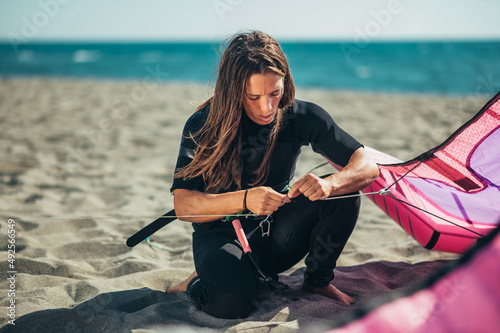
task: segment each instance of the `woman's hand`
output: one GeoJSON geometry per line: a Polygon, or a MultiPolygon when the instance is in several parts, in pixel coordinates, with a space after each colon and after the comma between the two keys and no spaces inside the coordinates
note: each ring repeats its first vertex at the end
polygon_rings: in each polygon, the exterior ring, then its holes
{"type": "MultiPolygon", "coordinates": [[[[245,190],[240,190],[233,192],[229,192],[218,194],[210,194],[192,190],[180,189],[174,189],[174,206],[177,216],[184,221],[199,223],[214,221],[225,216],[235,214],[242,211],[244,207],[244,198],[245,190]]],[[[248,190],[246,200],[246,207],[253,213],[259,215],[268,215],[274,212],[285,203],[290,202],[290,198],[273,190],[271,187],[256,187],[248,190]]]]}
{"type": "Polygon", "coordinates": [[[332,192],[332,183],[326,179],[323,179],[313,174],[307,174],[299,179],[291,188],[288,194],[288,198],[294,198],[301,194],[313,201],[324,199],[330,196],[332,192]]]}
{"type": "Polygon", "coordinates": [[[362,146],[356,150],[351,156],[347,165],[340,171],[325,178],[320,178],[312,174],[309,174],[301,178],[293,185],[288,194],[291,199],[302,193],[312,201],[325,199],[330,196],[341,195],[361,190],[374,181],[379,176],[379,171],[376,163],[371,158],[362,146]]]}
{"type": "Polygon", "coordinates": [[[290,202],[290,198],[286,195],[278,193],[269,187],[259,187],[250,189],[247,194],[246,203],[247,208],[253,213],[259,215],[268,215],[273,213],[280,207],[286,203],[290,202]]]}

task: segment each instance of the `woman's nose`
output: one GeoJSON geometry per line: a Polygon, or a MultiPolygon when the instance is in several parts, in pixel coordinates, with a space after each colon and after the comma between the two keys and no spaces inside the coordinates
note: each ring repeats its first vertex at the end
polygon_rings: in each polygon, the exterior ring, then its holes
{"type": "Polygon", "coordinates": [[[263,112],[269,113],[272,108],[272,99],[269,95],[269,97],[265,97],[261,99],[260,107],[263,112]]]}

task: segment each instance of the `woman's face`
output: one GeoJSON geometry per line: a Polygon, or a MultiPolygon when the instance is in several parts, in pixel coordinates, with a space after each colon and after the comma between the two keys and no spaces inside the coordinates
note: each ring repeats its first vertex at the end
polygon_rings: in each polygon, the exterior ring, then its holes
{"type": "Polygon", "coordinates": [[[267,72],[263,74],[254,74],[250,76],[246,83],[245,93],[243,99],[243,103],[244,109],[249,118],[259,125],[267,125],[273,121],[278,111],[278,106],[283,95],[284,83],[283,77],[273,72],[267,72]]]}

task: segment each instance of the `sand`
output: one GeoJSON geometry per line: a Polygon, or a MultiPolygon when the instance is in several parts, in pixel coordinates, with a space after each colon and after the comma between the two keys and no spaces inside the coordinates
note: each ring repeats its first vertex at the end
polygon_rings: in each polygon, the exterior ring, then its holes
{"type": "MultiPolygon", "coordinates": [[[[210,88],[194,85],[158,85],[155,81],[122,82],[47,80],[33,78],[0,80],[0,227],[2,250],[7,251],[9,230],[15,230],[15,261],[8,262],[5,254],[0,263],[2,275],[15,278],[1,280],[0,317],[1,332],[193,332],[208,331],[245,332],[317,332],[327,329],[335,318],[391,291],[406,288],[427,277],[448,261],[456,259],[456,255],[425,250],[368,200],[364,198],[358,224],[339,261],[334,282],[337,287],[359,298],[355,306],[346,306],[322,297],[299,291],[304,269],[303,261],[280,276],[293,289],[284,296],[275,296],[263,285],[257,304],[258,311],[245,320],[221,320],[196,310],[185,293],[165,294],[166,288],[183,280],[193,269],[191,246],[191,224],[177,221],[157,232],[151,239],[153,246],[143,243],[129,249],[124,242],[133,233],[173,207],[173,201],[169,191],[183,125],[196,106],[207,98],[210,88]]],[[[341,126],[366,145],[380,150],[404,160],[415,156],[441,142],[480,108],[487,98],[378,94],[298,89],[297,98],[312,101],[326,108],[341,126]]],[[[325,160],[305,147],[297,169],[298,176],[325,160]]],[[[327,167],[316,173],[333,172],[327,167]]]]}

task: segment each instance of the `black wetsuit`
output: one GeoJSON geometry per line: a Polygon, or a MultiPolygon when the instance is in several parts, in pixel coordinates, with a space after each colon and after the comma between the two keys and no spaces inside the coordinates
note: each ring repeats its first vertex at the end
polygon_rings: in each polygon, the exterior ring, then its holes
{"type": "MultiPolygon", "coordinates": [[[[305,281],[312,286],[326,286],[333,278],[333,269],[355,225],[359,211],[359,198],[351,198],[313,202],[301,195],[274,212],[268,245],[263,247],[263,237],[258,227],[259,218],[241,218],[244,230],[248,233],[257,229],[249,239],[254,257],[265,272],[274,276],[290,268],[297,263],[307,254],[306,263],[305,281]]],[[[201,309],[214,316],[224,318],[238,318],[247,316],[254,308],[258,285],[258,273],[243,254],[231,224],[218,220],[205,223],[194,223],[193,246],[195,266],[200,280],[190,286],[188,292],[196,305],[201,309]]],[[[314,151],[321,154],[341,166],[345,166],[354,151],[363,146],[339,127],[325,110],[312,103],[296,100],[284,115],[271,161],[268,177],[264,185],[281,192],[294,175],[295,167],[302,146],[311,144],[314,151]]],[[[241,151],[243,165],[242,188],[247,188],[253,176],[252,171],[258,168],[262,160],[272,124],[268,125],[257,125],[243,112],[241,126],[243,135],[241,151]]],[[[209,106],[191,115],[184,128],[176,169],[183,167],[191,162],[196,146],[189,136],[196,133],[205,123],[209,106]]],[[[206,187],[202,177],[191,179],[175,178],[171,190],[182,189],[204,191],[206,187]]]]}

